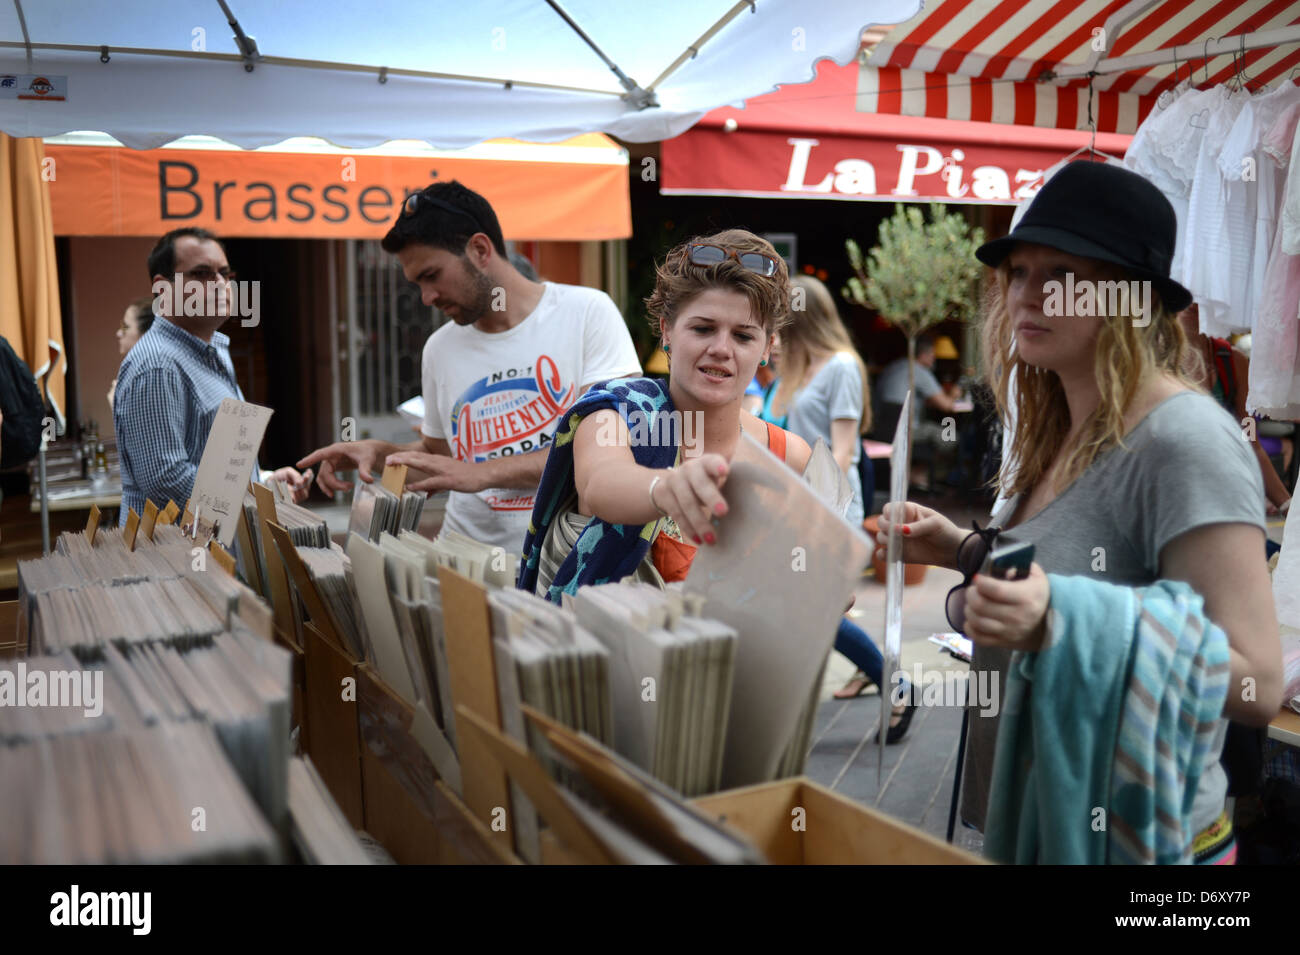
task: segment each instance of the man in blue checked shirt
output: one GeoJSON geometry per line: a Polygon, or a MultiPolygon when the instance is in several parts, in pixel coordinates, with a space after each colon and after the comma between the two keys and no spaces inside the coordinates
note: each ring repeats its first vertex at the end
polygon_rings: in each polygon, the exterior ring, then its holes
{"type": "MultiPolygon", "coordinates": [[[[119,372],[114,408],[114,422],[121,464],[123,492],[119,523],[124,525],[129,508],[141,514],[148,499],[162,509],[170,499],[183,506],[190,497],[198,466],[217,409],[225,397],[243,400],[228,348],[229,338],[217,330],[230,316],[230,283],[234,277],[221,244],[214,234],[200,228],[181,228],[163,235],[149,255],[148,265],[153,291],[160,294],[155,302],[155,322],[124,359],[119,372]],[[204,296],[191,294],[201,285],[204,296]]],[[[297,501],[309,494],[312,473],[301,474],[293,468],[282,468],[268,475],[291,484],[297,501]]]]}

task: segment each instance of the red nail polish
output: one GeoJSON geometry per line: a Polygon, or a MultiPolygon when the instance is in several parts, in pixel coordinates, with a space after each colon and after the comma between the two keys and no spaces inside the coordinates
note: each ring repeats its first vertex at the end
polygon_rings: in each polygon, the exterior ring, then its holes
{"type": "Polygon", "coordinates": [[[711,545],[715,543],[716,541],[715,535],[710,532],[705,534],[705,542],[711,545]]]}
{"type": "Polygon", "coordinates": [[[904,525],[901,529],[901,533],[905,536],[910,536],[910,530],[908,526],[904,525]]]}
{"type": "Polygon", "coordinates": [[[692,539],[696,545],[701,545],[701,540],[698,535],[694,535],[692,539]]]}

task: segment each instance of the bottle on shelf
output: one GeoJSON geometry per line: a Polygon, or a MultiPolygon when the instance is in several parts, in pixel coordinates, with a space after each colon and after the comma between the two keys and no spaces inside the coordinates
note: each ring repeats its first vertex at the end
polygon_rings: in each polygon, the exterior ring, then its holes
{"type": "Polygon", "coordinates": [[[81,431],[82,440],[78,450],[81,468],[82,478],[90,478],[94,465],[94,445],[92,441],[92,437],[94,422],[83,422],[81,431]]]}

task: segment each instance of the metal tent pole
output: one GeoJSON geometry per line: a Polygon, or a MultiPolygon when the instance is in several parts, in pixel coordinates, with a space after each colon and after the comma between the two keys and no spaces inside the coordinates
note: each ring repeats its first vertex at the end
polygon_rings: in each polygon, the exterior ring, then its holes
{"type": "Polygon", "coordinates": [[[41,500],[41,522],[43,553],[44,557],[50,555],[49,508],[48,487],[46,461],[46,451],[47,439],[43,433],[38,457],[39,461],[39,484],[41,500]]]}

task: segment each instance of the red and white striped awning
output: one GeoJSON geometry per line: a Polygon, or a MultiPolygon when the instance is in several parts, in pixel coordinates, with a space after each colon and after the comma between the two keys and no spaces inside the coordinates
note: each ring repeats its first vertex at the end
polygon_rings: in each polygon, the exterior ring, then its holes
{"type": "Polygon", "coordinates": [[[1291,0],[1028,0],[936,0],[917,17],[892,29],[869,53],[860,78],[858,110],[869,112],[1006,123],[1065,129],[1088,129],[1089,101],[1098,132],[1134,133],[1161,93],[1192,74],[1195,85],[1205,87],[1229,81],[1243,69],[1249,89],[1283,78],[1300,64],[1300,5],[1291,0]]]}

